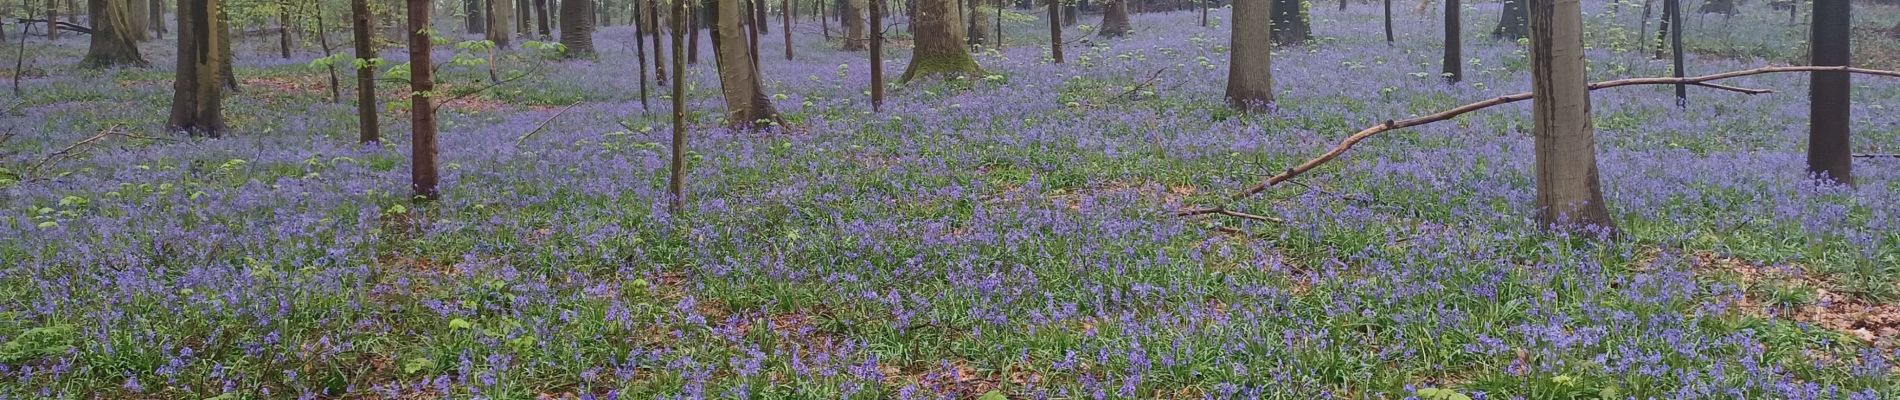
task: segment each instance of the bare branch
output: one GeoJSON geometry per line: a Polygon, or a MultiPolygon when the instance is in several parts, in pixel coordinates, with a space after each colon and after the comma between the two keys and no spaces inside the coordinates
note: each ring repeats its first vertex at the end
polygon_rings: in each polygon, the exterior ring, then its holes
{"type": "Polygon", "coordinates": [[[535,129],[517,139],[517,145],[524,143],[528,139],[545,130],[549,123],[563,115],[573,108],[585,102],[577,102],[562,109],[558,112],[540,123],[535,129]]]}
{"type": "Polygon", "coordinates": [[[1285,223],[1284,219],[1253,214],[1229,210],[1224,208],[1217,207],[1215,208],[1191,209],[1177,212],[1174,216],[1181,217],[1185,217],[1205,215],[1221,215],[1265,222],[1278,223],[1285,223]]]}
{"type": "MultiPolygon", "coordinates": [[[[1420,117],[1386,122],[1360,131],[1346,138],[1330,150],[1233,195],[1234,200],[1246,198],[1305,173],[1338,157],[1363,140],[1388,131],[1451,119],[1463,114],[1499,105],[1528,100],[1532,97],[1532,93],[1518,93],[1469,104],[1437,113],[1420,117]]],[[[1761,89],[1749,89],[1711,83],[1709,81],[1761,74],[1795,72],[1839,72],[1894,77],[1900,77],[1900,71],[1893,71],[1833,66],[1783,66],[1779,67],[1767,67],[1692,77],[1676,78],[1671,77],[1635,78],[1597,82],[1589,85],[1590,90],[1639,85],[1663,85],[1686,84],[1749,94],[1769,93],[1773,91],[1761,89]]]]}

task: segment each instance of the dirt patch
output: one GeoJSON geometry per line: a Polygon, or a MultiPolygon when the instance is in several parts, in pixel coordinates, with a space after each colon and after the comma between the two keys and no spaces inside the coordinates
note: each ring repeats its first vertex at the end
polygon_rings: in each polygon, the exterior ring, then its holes
{"type": "Polygon", "coordinates": [[[1693,269],[1700,274],[1726,274],[1739,280],[1744,289],[1743,310],[1762,318],[1780,318],[1809,324],[1842,333],[1882,348],[1900,348],[1900,305],[1865,302],[1830,290],[1833,285],[1826,281],[1803,273],[1798,266],[1768,266],[1706,252],[1695,254],[1691,260],[1693,269]],[[1777,293],[1794,292],[1796,297],[1806,300],[1798,304],[1790,304],[1777,293]]]}

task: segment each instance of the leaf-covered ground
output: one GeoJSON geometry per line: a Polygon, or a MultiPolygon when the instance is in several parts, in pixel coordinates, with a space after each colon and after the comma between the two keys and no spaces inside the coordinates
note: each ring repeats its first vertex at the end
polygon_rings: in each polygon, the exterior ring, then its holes
{"type": "MultiPolygon", "coordinates": [[[[766,89],[794,128],[765,134],[724,131],[710,55],[687,72],[693,123],[686,211],[665,211],[667,110],[656,86],[651,111],[640,105],[630,28],[602,30],[599,61],[544,62],[524,53],[503,57],[503,70],[533,75],[442,110],[443,201],[422,206],[408,201],[407,113],[398,102],[382,114],[389,140],[380,146],[357,146],[353,105],[328,103],[327,77],[308,52],[280,61],[266,39],[240,43],[242,92],[226,102],[232,137],[218,140],[152,139],[112,134],[65,157],[51,155],[104,129],[163,139],[172,55],[164,42],[142,46],[157,67],[141,70],[78,71],[83,39],[31,43],[22,98],[7,97],[0,205],[0,396],[11,398],[265,399],[270,398],[1144,398],[1891,398],[1900,394],[1892,366],[1900,339],[1900,159],[1857,159],[1858,187],[1817,187],[1805,181],[1806,76],[1760,75],[1726,83],[1778,92],[1753,96],[1692,88],[1686,110],[1661,86],[1597,91],[1593,101],[1606,194],[1626,233],[1619,241],[1544,233],[1533,226],[1529,105],[1515,104],[1377,138],[1331,165],[1251,200],[1225,204],[1226,195],[1365,126],[1529,89],[1524,47],[1488,39],[1497,4],[1468,6],[1466,83],[1447,86],[1438,76],[1438,20],[1401,14],[1397,43],[1383,42],[1377,5],[1354,4],[1346,11],[1314,4],[1315,44],[1281,49],[1273,61],[1279,100],[1273,112],[1239,116],[1222,106],[1228,12],[1216,9],[1207,28],[1190,12],[1136,14],[1131,39],[1077,41],[1064,65],[1046,61],[1046,26],[1032,14],[1009,17],[1004,49],[977,55],[989,77],[895,86],[883,113],[869,113],[865,57],[821,42],[816,20],[799,21],[796,61],[781,61],[777,22],[761,44],[766,89]],[[1224,205],[1286,219],[1283,225],[1170,215],[1184,207],[1224,205]]],[[[1692,74],[1784,63],[1800,54],[1805,27],[1752,2],[1736,17],[1688,15],[1692,74]]],[[[1592,80],[1668,74],[1637,40],[1637,4],[1587,4],[1592,80]]],[[[1900,152],[1900,80],[1856,77],[1853,127],[1857,153],[1900,152]]],[[[450,92],[483,87],[485,67],[445,67],[450,92]]],[[[1856,9],[1857,25],[1893,26],[1900,9],[1869,5],[1856,9]]],[[[909,55],[899,44],[883,68],[893,77],[909,55]]],[[[384,100],[406,96],[397,81],[384,83],[384,100]]]]}

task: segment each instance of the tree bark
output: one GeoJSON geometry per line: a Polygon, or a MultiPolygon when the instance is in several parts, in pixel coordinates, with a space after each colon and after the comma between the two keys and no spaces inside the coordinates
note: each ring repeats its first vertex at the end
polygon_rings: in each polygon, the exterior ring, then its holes
{"type": "Polygon", "coordinates": [[[1275,15],[1272,8],[1278,5],[1276,0],[1233,0],[1233,11],[1230,37],[1232,45],[1225,97],[1231,107],[1242,110],[1262,109],[1275,100],[1272,89],[1270,26],[1275,15]]]}
{"type": "Polygon", "coordinates": [[[510,23],[514,24],[516,34],[523,37],[529,36],[532,32],[532,22],[534,11],[534,6],[532,1],[528,0],[514,0],[512,10],[515,17],[510,23]]]}
{"type": "Polygon", "coordinates": [[[1392,0],[1383,0],[1383,25],[1386,42],[1390,45],[1395,42],[1392,21],[1392,0]]]}
{"type": "Polygon", "coordinates": [[[1525,38],[1528,30],[1528,18],[1525,7],[1525,0],[1504,0],[1502,4],[1500,21],[1497,27],[1492,31],[1491,36],[1495,39],[1516,40],[1525,38]]]}
{"type": "Polygon", "coordinates": [[[432,39],[425,29],[429,24],[430,0],[407,0],[408,33],[410,64],[411,108],[412,139],[411,154],[412,187],[414,198],[420,201],[432,201],[439,198],[438,181],[435,107],[432,102],[434,85],[431,56],[432,39]]]}
{"type": "Polygon", "coordinates": [[[533,0],[533,5],[536,22],[536,26],[539,37],[545,39],[553,37],[550,26],[549,7],[548,0],[533,0]]]}
{"type": "Polygon", "coordinates": [[[487,18],[485,11],[485,0],[463,0],[463,9],[465,13],[465,22],[466,32],[472,34],[485,34],[487,18]]]}
{"type": "Polygon", "coordinates": [[[227,46],[217,43],[226,37],[217,33],[226,29],[224,20],[219,18],[221,5],[219,0],[179,0],[178,54],[174,82],[174,92],[167,125],[171,130],[184,132],[191,136],[221,137],[226,130],[221,107],[223,85],[221,72],[228,58],[227,46]]]}
{"type": "Polygon", "coordinates": [[[1663,0],[1663,10],[1659,24],[1658,35],[1656,41],[1657,45],[1653,57],[1655,59],[1663,59],[1665,50],[1668,46],[1668,40],[1671,30],[1673,29],[1671,21],[1677,19],[1673,16],[1679,12],[1679,0],[1663,0]]]}
{"type": "Polygon", "coordinates": [[[486,13],[487,21],[486,39],[495,43],[496,47],[504,49],[511,47],[513,34],[512,29],[515,18],[514,1],[508,0],[487,0],[488,9],[486,13]]]}
{"type": "Polygon", "coordinates": [[[752,22],[760,34],[770,34],[766,10],[767,4],[763,3],[759,0],[745,0],[745,3],[749,4],[751,13],[752,22]]]}
{"type": "Polygon", "coordinates": [[[594,15],[593,4],[592,0],[567,0],[560,3],[560,41],[567,49],[566,58],[593,58],[596,53],[592,36],[595,27],[593,19],[594,15]]]}
{"type": "Polygon", "coordinates": [[[916,0],[915,18],[911,23],[914,31],[915,45],[912,58],[900,80],[905,83],[924,76],[947,74],[970,76],[981,74],[981,69],[964,46],[963,29],[959,24],[962,20],[959,10],[951,0],[916,0]]]}
{"type": "Polygon", "coordinates": [[[1060,0],[1045,0],[1048,9],[1049,19],[1049,26],[1051,45],[1051,54],[1054,64],[1060,64],[1064,63],[1064,59],[1061,27],[1062,13],[1062,8],[1060,4],[1060,0]]]}
{"type": "MultiPolygon", "coordinates": [[[[1808,153],[1808,174],[1842,184],[1853,184],[1851,163],[1850,107],[1851,78],[1847,72],[1815,72],[1810,75],[1810,141],[1808,153]]],[[[1811,50],[1811,64],[1815,66],[1847,66],[1851,61],[1851,3],[1846,0],[1817,0],[1812,7],[1811,50]]]]}
{"type": "Polygon", "coordinates": [[[151,3],[147,0],[127,0],[128,12],[128,18],[127,32],[135,41],[142,42],[150,40],[149,29],[149,22],[151,18],[151,3]]]}
{"type": "Polygon", "coordinates": [[[750,48],[746,44],[746,30],[741,28],[742,18],[746,18],[747,9],[742,4],[742,0],[720,0],[714,11],[716,15],[712,45],[715,53],[722,91],[727,107],[727,123],[736,129],[760,128],[773,123],[783,123],[762,87],[750,48]]]}
{"type": "MultiPolygon", "coordinates": [[[[333,49],[328,39],[328,31],[323,16],[324,10],[318,7],[311,7],[315,19],[317,36],[322,50],[326,59],[333,55],[333,49]]],[[[341,104],[340,85],[336,64],[331,63],[326,66],[328,77],[331,104],[341,104]]],[[[315,5],[318,1],[312,0],[311,4],[315,5]]]]}
{"type": "Polygon", "coordinates": [[[47,30],[46,34],[48,41],[56,41],[59,36],[59,30],[55,26],[55,21],[58,21],[59,13],[58,0],[46,0],[46,7],[47,15],[46,20],[47,30]]]}
{"type": "Polygon", "coordinates": [[[870,32],[870,84],[871,104],[874,112],[880,112],[884,97],[883,29],[882,17],[885,12],[884,7],[885,0],[869,0],[870,8],[869,15],[870,23],[873,28],[870,32]]]}
{"type": "Polygon", "coordinates": [[[967,6],[964,10],[965,24],[966,30],[965,41],[970,47],[972,51],[976,51],[982,46],[987,45],[987,30],[981,25],[985,19],[978,6],[979,0],[956,0],[967,6]]]}
{"type": "Polygon", "coordinates": [[[1442,59],[1443,77],[1450,83],[1459,83],[1462,79],[1462,57],[1461,8],[1459,0],[1444,0],[1445,8],[1445,22],[1444,31],[1445,35],[1443,61],[1442,59]]]}
{"type": "Polygon", "coordinates": [[[784,37],[784,41],[785,59],[789,61],[794,59],[794,54],[792,38],[792,31],[791,0],[781,0],[781,31],[784,37]]]}
{"type": "MultiPolygon", "coordinates": [[[[672,86],[672,129],[668,192],[670,212],[677,215],[682,212],[684,195],[683,190],[685,177],[686,115],[685,101],[686,93],[684,83],[672,86]]],[[[688,24],[689,15],[687,1],[675,0],[672,15],[672,28],[671,43],[673,50],[673,77],[675,81],[683,81],[685,64],[680,54],[685,41],[682,28],[688,24]]],[[[660,52],[656,47],[656,54],[660,52]]]]}
{"type": "Polygon", "coordinates": [[[137,31],[132,28],[128,10],[128,0],[87,0],[93,29],[87,54],[82,61],[81,65],[88,68],[102,68],[123,66],[130,67],[144,67],[150,65],[140,54],[133,34],[137,31]]]}
{"type": "Polygon", "coordinates": [[[1106,38],[1117,38],[1125,36],[1131,31],[1127,5],[1128,0],[1111,0],[1105,7],[1103,20],[1100,27],[1099,35],[1106,38]]]}
{"type": "Polygon", "coordinates": [[[866,0],[842,0],[844,6],[842,16],[845,33],[844,42],[841,47],[844,51],[853,51],[864,50],[866,45],[866,38],[865,25],[863,19],[863,5],[866,0]]]}
{"type": "Polygon", "coordinates": [[[288,0],[278,0],[277,4],[278,8],[278,21],[279,25],[278,30],[280,53],[281,58],[287,59],[291,58],[290,17],[288,0]]]}
{"type": "Polygon", "coordinates": [[[1533,102],[1537,222],[1546,227],[1573,224],[1614,231],[1615,226],[1602,195],[1597,166],[1582,36],[1583,26],[1580,0],[1532,0],[1528,6],[1531,43],[1533,102]]]}
{"type": "Polygon", "coordinates": [[[644,9],[646,3],[636,0],[632,2],[632,11],[631,20],[635,28],[635,36],[633,41],[636,49],[636,63],[635,68],[639,84],[639,94],[643,112],[650,109],[648,80],[646,72],[646,32],[649,28],[646,16],[649,12],[644,9]]]}
{"type": "Polygon", "coordinates": [[[377,109],[377,100],[375,82],[375,68],[370,61],[378,58],[372,39],[373,29],[372,25],[373,17],[368,7],[368,0],[351,0],[353,38],[357,84],[357,112],[359,120],[359,142],[364,144],[379,143],[380,137],[377,109]]]}
{"type": "Polygon", "coordinates": [[[1281,45],[1290,45],[1305,44],[1312,39],[1311,28],[1301,0],[1273,0],[1271,26],[1272,42],[1281,45]]]}
{"type": "MultiPolygon", "coordinates": [[[[661,45],[661,32],[663,28],[659,21],[659,17],[662,13],[656,0],[647,0],[648,10],[652,12],[647,15],[652,46],[654,54],[654,73],[656,85],[661,86],[667,86],[668,82],[666,69],[663,63],[667,60],[666,50],[661,45]]],[[[676,16],[670,20],[676,21],[685,18],[681,16],[676,16]]],[[[686,10],[686,6],[680,6],[675,10],[686,10]]]]}
{"type": "Polygon", "coordinates": [[[152,30],[156,39],[163,39],[164,35],[167,31],[164,21],[164,15],[166,11],[165,2],[162,0],[151,0],[149,9],[150,15],[150,22],[152,30]]]}

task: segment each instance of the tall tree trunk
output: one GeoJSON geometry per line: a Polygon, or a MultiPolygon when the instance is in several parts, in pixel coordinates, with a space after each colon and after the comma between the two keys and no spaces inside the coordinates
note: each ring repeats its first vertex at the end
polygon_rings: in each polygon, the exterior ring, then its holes
{"type": "Polygon", "coordinates": [[[516,34],[523,37],[528,37],[532,32],[532,21],[534,13],[533,2],[529,0],[514,0],[512,12],[515,17],[513,21],[510,22],[514,24],[516,34]]]}
{"type": "Polygon", "coordinates": [[[1062,8],[1060,4],[1061,0],[1045,0],[1049,16],[1049,26],[1051,45],[1051,54],[1054,64],[1062,64],[1064,60],[1061,26],[1062,14],[1062,8]]]}
{"type": "Polygon", "coordinates": [[[593,2],[589,0],[567,0],[560,3],[560,41],[567,49],[566,57],[571,58],[589,58],[594,57],[596,53],[593,42],[594,22],[593,2]]]}
{"type": "Polygon", "coordinates": [[[126,28],[127,33],[132,36],[133,40],[140,42],[150,40],[149,29],[149,22],[151,18],[151,3],[147,0],[127,0],[128,12],[128,24],[126,28]]]}
{"type": "MultiPolygon", "coordinates": [[[[1673,77],[1680,78],[1685,76],[1684,50],[1682,39],[1683,24],[1680,6],[1680,0],[1670,0],[1670,7],[1668,11],[1671,25],[1675,27],[1670,33],[1671,49],[1673,57],[1672,61],[1673,77]]],[[[1679,108],[1686,108],[1686,84],[1677,84],[1674,89],[1679,108]]]]}
{"type": "Polygon", "coordinates": [[[221,72],[226,64],[228,47],[219,43],[225,36],[217,33],[226,29],[225,22],[221,17],[220,0],[180,0],[178,14],[179,21],[177,63],[175,70],[174,91],[167,125],[171,130],[184,132],[191,136],[220,137],[227,130],[222,115],[223,84],[221,72]]]}
{"type": "Polygon", "coordinates": [[[1312,38],[1311,28],[1301,0],[1273,0],[1271,26],[1273,43],[1284,45],[1294,45],[1308,43],[1312,38]]]}
{"type": "Polygon", "coordinates": [[[1443,75],[1448,83],[1459,83],[1462,79],[1462,56],[1461,9],[1460,0],[1444,0],[1445,8],[1445,22],[1444,31],[1445,35],[1443,61],[1442,59],[1443,75]]]}
{"type": "Polygon", "coordinates": [[[701,3],[689,3],[689,14],[684,28],[687,35],[686,60],[687,65],[697,65],[700,45],[701,31],[703,26],[710,25],[703,16],[711,14],[706,12],[710,5],[716,6],[712,0],[695,0],[701,3]]]}
{"type": "Polygon", "coordinates": [[[794,59],[792,39],[792,33],[791,0],[781,0],[781,31],[784,37],[784,41],[785,59],[789,61],[794,59]]]}
{"type": "MultiPolygon", "coordinates": [[[[672,87],[672,129],[668,192],[669,196],[669,211],[676,216],[682,212],[684,195],[683,190],[685,176],[686,116],[685,99],[686,95],[685,84],[677,84],[672,87]]],[[[682,28],[688,25],[690,17],[686,0],[675,0],[672,15],[672,28],[671,43],[673,50],[673,77],[676,82],[683,81],[685,65],[680,53],[685,40],[682,28]]],[[[661,53],[656,45],[656,54],[661,53]]],[[[659,30],[656,24],[655,32],[659,30]]],[[[654,13],[658,14],[657,7],[654,13]]]]}
{"type": "MultiPolygon", "coordinates": [[[[654,73],[656,85],[661,86],[667,86],[668,82],[666,69],[663,63],[667,60],[666,49],[661,46],[661,33],[663,29],[658,16],[665,13],[660,11],[659,4],[656,0],[647,0],[648,10],[652,12],[647,15],[650,30],[652,47],[654,51],[654,73]]],[[[676,21],[686,18],[682,16],[675,16],[669,20],[676,21]]],[[[686,6],[677,6],[675,10],[686,10],[686,6]]],[[[673,30],[678,31],[677,24],[673,30]]]]}
{"type": "Polygon", "coordinates": [[[1567,224],[1594,226],[1613,230],[1615,226],[1602,196],[1598,174],[1582,37],[1583,27],[1580,0],[1534,0],[1529,3],[1532,69],[1537,222],[1546,227],[1567,224]]]}
{"type": "Polygon", "coordinates": [[[844,40],[841,48],[846,51],[856,51],[865,49],[866,43],[866,33],[862,14],[865,0],[841,0],[844,6],[842,16],[845,33],[844,40]]]}
{"type": "Polygon", "coordinates": [[[540,38],[545,39],[553,37],[550,26],[550,10],[548,2],[552,0],[533,0],[533,5],[536,22],[536,27],[540,38]]]}
{"type": "MultiPolygon", "coordinates": [[[[760,8],[757,0],[739,0],[742,7],[748,7],[741,10],[745,13],[740,14],[742,20],[741,24],[747,33],[743,38],[747,39],[741,43],[750,49],[748,55],[756,71],[758,67],[759,39],[761,25],[758,11],[760,8]]],[[[716,52],[718,44],[715,44],[716,52]]]]}
{"type": "MultiPolygon", "coordinates": [[[[315,19],[318,40],[326,59],[330,58],[333,54],[334,49],[328,40],[327,26],[323,17],[324,11],[321,7],[311,7],[315,19]]],[[[339,81],[336,64],[330,62],[326,67],[328,74],[331,104],[341,104],[339,81]]],[[[312,5],[317,4],[318,0],[311,0],[312,5]]]]}
{"type": "Polygon", "coordinates": [[[1227,102],[1234,108],[1244,110],[1263,108],[1275,100],[1272,89],[1270,28],[1274,14],[1272,8],[1278,5],[1276,0],[1233,0],[1233,9],[1231,31],[1230,65],[1225,95],[1227,102]]]}
{"type": "MultiPolygon", "coordinates": [[[[830,42],[832,39],[830,28],[830,8],[821,3],[821,4],[816,7],[819,13],[818,18],[821,23],[821,30],[823,37],[826,42],[830,42]]],[[[829,0],[841,3],[845,0],[829,0]]],[[[827,0],[817,0],[822,2],[827,0]]]]}
{"type": "Polygon", "coordinates": [[[1081,12],[1080,6],[1072,2],[1068,2],[1063,6],[1062,19],[1062,26],[1073,26],[1079,23],[1079,16],[1081,12]]]}
{"type": "Polygon", "coordinates": [[[377,109],[377,100],[375,82],[375,68],[368,60],[378,58],[372,41],[373,17],[368,6],[368,0],[351,0],[353,40],[357,83],[357,107],[359,122],[359,142],[364,144],[379,143],[380,137],[377,109]]]}
{"type": "Polygon", "coordinates": [[[65,4],[68,11],[65,15],[66,22],[72,24],[78,24],[79,4],[76,0],[66,0],[65,4]]]}
{"type": "Polygon", "coordinates": [[[166,12],[165,2],[162,0],[151,0],[149,9],[150,17],[150,24],[156,39],[163,39],[167,29],[164,20],[164,16],[166,12]]]}
{"type": "Polygon", "coordinates": [[[48,41],[56,41],[60,33],[56,26],[56,22],[59,16],[59,11],[58,0],[46,0],[46,4],[47,16],[46,20],[47,32],[46,34],[48,41]]]}
{"type": "Polygon", "coordinates": [[[412,163],[412,186],[414,198],[420,201],[432,201],[441,197],[438,190],[437,149],[436,137],[437,127],[433,99],[434,81],[431,57],[432,39],[425,28],[429,26],[430,0],[407,0],[408,34],[410,65],[412,143],[411,149],[412,163]]]}
{"type": "Polygon", "coordinates": [[[633,41],[636,49],[636,61],[635,68],[639,84],[640,99],[643,112],[650,109],[648,80],[646,72],[646,32],[649,28],[646,16],[650,12],[645,10],[644,2],[636,0],[631,2],[632,6],[631,22],[635,27],[635,36],[633,41]]]}
{"type": "Polygon", "coordinates": [[[963,29],[958,25],[962,20],[959,9],[952,0],[916,0],[917,7],[914,11],[915,18],[911,23],[914,31],[915,45],[912,58],[900,80],[902,82],[909,82],[919,77],[942,74],[953,74],[971,76],[981,74],[981,69],[964,46],[963,29]]]}
{"type": "Polygon", "coordinates": [[[1645,51],[1649,50],[1651,45],[1657,44],[1650,41],[1647,34],[1648,22],[1652,14],[1653,4],[1654,0],[1644,0],[1640,21],[1639,19],[1639,33],[1636,39],[1642,43],[1641,49],[1645,51]]]}
{"type": "Polygon", "coordinates": [[[1385,39],[1389,46],[1390,45],[1395,42],[1392,22],[1392,0],[1383,0],[1383,20],[1385,39]]]}
{"type": "Polygon", "coordinates": [[[1100,27],[1099,35],[1106,38],[1119,38],[1127,35],[1131,30],[1127,6],[1128,0],[1110,0],[1105,7],[1103,20],[1100,27]]]}
{"type": "MultiPolygon", "coordinates": [[[[1842,184],[1852,184],[1850,125],[1850,75],[1845,72],[1815,72],[1810,75],[1810,141],[1808,155],[1808,173],[1842,184]]],[[[1812,7],[1811,50],[1811,64],[1815,66],[1846,66],[1850,64],[1851,6],[1848,0],[1817,0],[1812,7]]]]}
{"type": "Polygon", "coordinates": [[[281,58],[287,59],[291,58],[290,17],[288,0],[278,0],[277,4],[278,8],[279,37],[280,53],[281,58]]]}
{"type": "Polygon", "coordinates": [[[749,4],[751,13],[752,22],[756,27],[760,34],[770,34],[766,9],[767,5],[759,0],[745,0],[745,3],[749,4]]]}
{"type": "Polygon", "coordinates": [[[511,41],[514,34],[512,23],[516,20],[513,0],[487,0],[488,9],[486,15],[488,20],[485,38],[495,43],[496,47],[505,49],[511,47],[511,41]]]}
{"type": "Polygon", "coordinates": [[[610,0],[588,0],[598,2],[594,5],[597,17],[596,21],[598,22],[597,26],[603,28],[613,26],[613,6],[610,0]]]}
{"type": "Polygon", "coordinates": [[[740,129],[760,128],[773,123],[782,124],[782,120],[762,88],[755,62],[746,41],[747,30],[741,28],[747,9],[740,0],[720,0],[715,10],[716,18],[712,43],[717,61],[717,69],[724,99],[727,106],[727,123],[733,127],[740,129]]]}
{"type": "Polygon", "coordinates": [[[485,11],[484,13],[486,0],[463,0],[463,9],[465,13],[465,22],[466,32],[472,34],[485,34],[487,18],[485,11]]]}
{"type": "Polygon", "coordinates": [[[885,13],[885,0],[870,0],[870,6],[869,17],[872,28],[870,32],[870,91],[872,108],[874,112],[880,112],[884,97],[884,66],[883,57],[884,27],[882,23],[882,17],[885,13]]]}
{"type": "Polygon", "coordinates": [[[100,68],[120,66],[141,67],[150,65],[142,56],[137,48],[127,8],[128,0],[88,0],[89,13],[93,30],[90,36],[90,45],[81,65],[90,68],[100,68]]]}
{"type": "Polygon", "coordinates": [[[1679,10],[1679,0],[1663,0],[1664,8],[1659,24],[1659,28],[1658,35],[1656,39],[1657,44],[1653,57],[1655,59],[1663,59],[1665,54],[1664,51],[1668,46],[1668,40],[1670,32],[1673,28],[1671,21],[1675,19],[1674,14],[1671,10],[1679,10]]]}
{"type": "Polygon", "coordinates": [[[1524,0],[1504,0],[1502,4],[1500,21],[1497,27],[1492,31],[1491,36],[1495,39],[1518,40],[1526,37],[1528,28],[1528,18],[1524,0]]]}
{"type": "Polygon", "coordinates": [[[229,26],[230,22],[228,9],[220,7],[219,12],[220,26],[226,28],[213,33],[219,36],[217,42],[225,56],[219,72],[226,90],[232,93],[240,93],[239,81],[235,76],[235,54],[232,50],[232,43],[229,26]]]}

